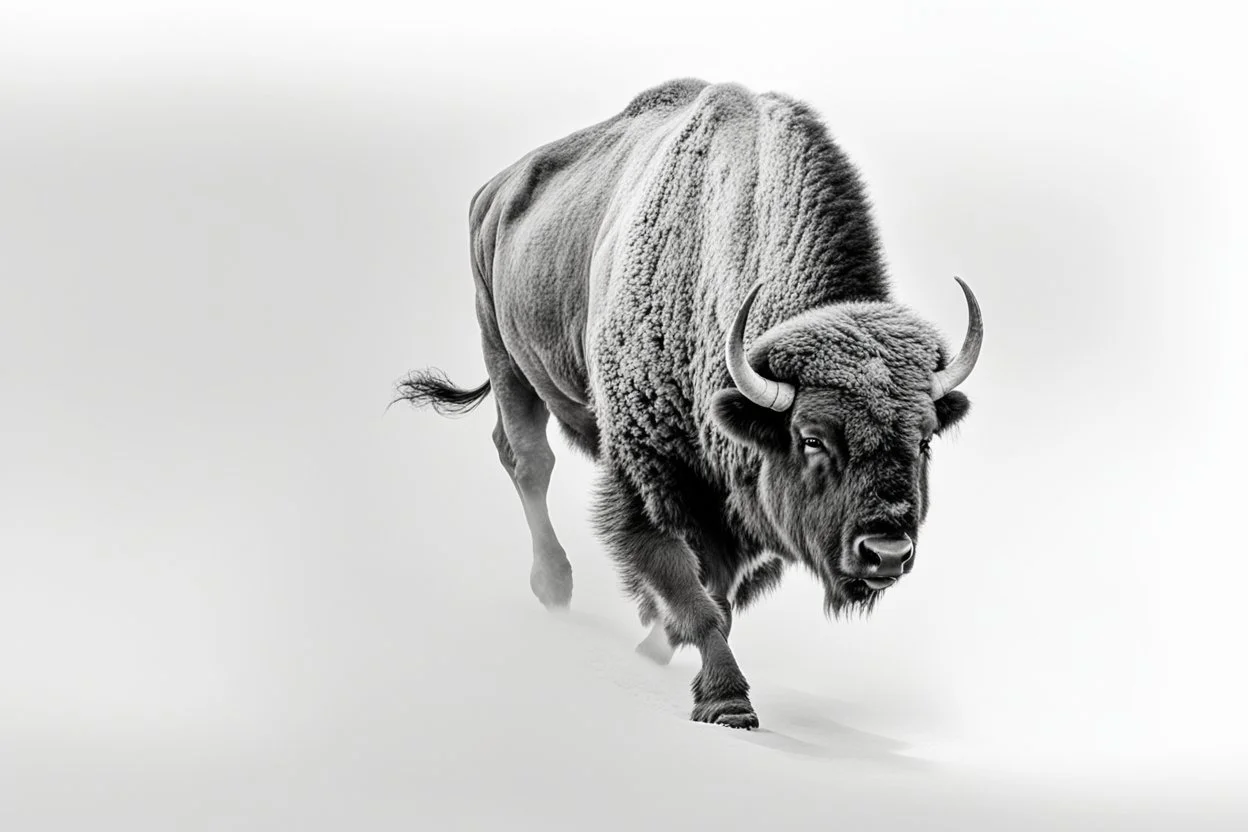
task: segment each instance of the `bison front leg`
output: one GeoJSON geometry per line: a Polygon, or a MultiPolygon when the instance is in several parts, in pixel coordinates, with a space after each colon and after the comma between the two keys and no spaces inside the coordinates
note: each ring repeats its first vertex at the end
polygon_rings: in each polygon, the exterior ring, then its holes
{"type": "Polygon", "coordinates": [[[759,723],[749,698],[749,686],[727,642],[728,621],[719,606],[703,587],[698,576],[695,556],[683,541],[655,534],[637,536],[628,561],[637,582],[654,596],[663,628],[673,646],[688,644],[699,649],[702,667],[692,682],[693,706],[692,720],[741,728],[756,728],[759,723]]]}
{"type": "MultiPolygon", "coordinates": [[[[665,639],[672,647],[687,644],[699,649],[703,665],[691,684],[694,702],[692,720],[741,728],[757,728],[758,720],[748,696],[749,686],[727,642],[729,617],[701,583],[696,556],[684,540],[660,531],[645,516],[638,499],[626,489],[609,485],[600,491],[597,514],[598,528],[620,568],[628,590],[640,601],[643,623],[654,623],[667,635],[665,639]]],[[[659,657],[670,658],[670,652],[657,651],[659,657]]]]}
{"type": "Polygon", "coordinates": [[[749,685],[740,670],[723,634],[719,633],[698,645],[702,656],[702,667],[693,682],[692,688],[695,705],[691,718],[696,721],[711,722],[737,728],[756,728],[760,724],[748,696],[749,685]]]}

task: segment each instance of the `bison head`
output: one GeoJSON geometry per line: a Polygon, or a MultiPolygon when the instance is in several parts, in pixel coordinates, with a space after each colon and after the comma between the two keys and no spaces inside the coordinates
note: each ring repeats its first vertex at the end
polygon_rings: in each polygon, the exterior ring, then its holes
{"type": "Polygon", "coordinates": [[[747,314],[762,284],[756,284],[745,298],[727,337],[727,364],[736,388],[719,391],[713,401],[712,415],[727,436],[759,451],[756,516],[772,537],[816,572],[824,583],[828,610],[838,614],[847,607],[869,610],[880,593],[914,568],[918,530],[927,510],[927,473],[932,439],[954,425],[970,408],[965,394],[954,390],[973,370],[983,337],[980,309],[969,287],[959,279],[968,303],[970,322],[964,346],[949,362],[937,332],[906,308],[890,302],[843,303],[811,310],[770,329],[754,343],[747,361],[743,344],[747,314]]]}

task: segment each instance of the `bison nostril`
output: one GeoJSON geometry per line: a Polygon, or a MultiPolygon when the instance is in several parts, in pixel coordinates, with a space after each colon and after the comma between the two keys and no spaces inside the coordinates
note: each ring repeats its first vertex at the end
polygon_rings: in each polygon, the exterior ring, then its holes
{"type": "Polygon", "coordinates": [[[880,556],[870,547],[865,539],[859,541],[858,552],[859,558],[862,565],[868,568],[879,567],[882,563],[880,556]]]}
{"type": "Polygon", "coordinates": [[[899,576],[904,574],[913,557],[913,542],[908,535],[864,535],[858,538],[856,549],[860,569],[872,576],[899,576]]]}

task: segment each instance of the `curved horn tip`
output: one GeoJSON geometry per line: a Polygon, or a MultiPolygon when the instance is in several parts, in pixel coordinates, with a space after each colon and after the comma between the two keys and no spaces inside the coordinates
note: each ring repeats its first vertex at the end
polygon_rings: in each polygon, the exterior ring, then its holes
{"type": "Polygon", "coordinates": [[[968,302],[969,306],[973,307],[976,312],[979,312],[979,306],[976,298],[968,283],[959,276],[955,275],[954,279],[960,286],[968,302]]]}
{"type": "Polygon", "coordinates": [[[968,377],[976,364],[982,343],[983,333],[982,315],[977,299],[967,283],[955,274],[954,278],[962,288],[968,307],[968,328],[963,344],[958,354],[945,369],[934,374],[931,385],[931,392],[934,399],[939,399],[954,389],[968,377]]]}
{"type": "Polygon", "coordinates": [[[743,305],[747,304],[751,304],[765,283],[764,279],[761,278],[757,280],[749,287],[743,300],[743,305]]]}

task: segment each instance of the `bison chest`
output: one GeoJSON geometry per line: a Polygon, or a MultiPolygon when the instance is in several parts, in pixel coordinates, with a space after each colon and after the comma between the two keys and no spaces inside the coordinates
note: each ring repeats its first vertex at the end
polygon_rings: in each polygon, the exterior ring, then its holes
{"type": "Polygon", "coordinates": [[[725,597],[734,608],[741,610],[773,588],[779,583],[784,571],[784,562],[776,553],[764,552],[745,561],[736,571],[725,597]]]}

